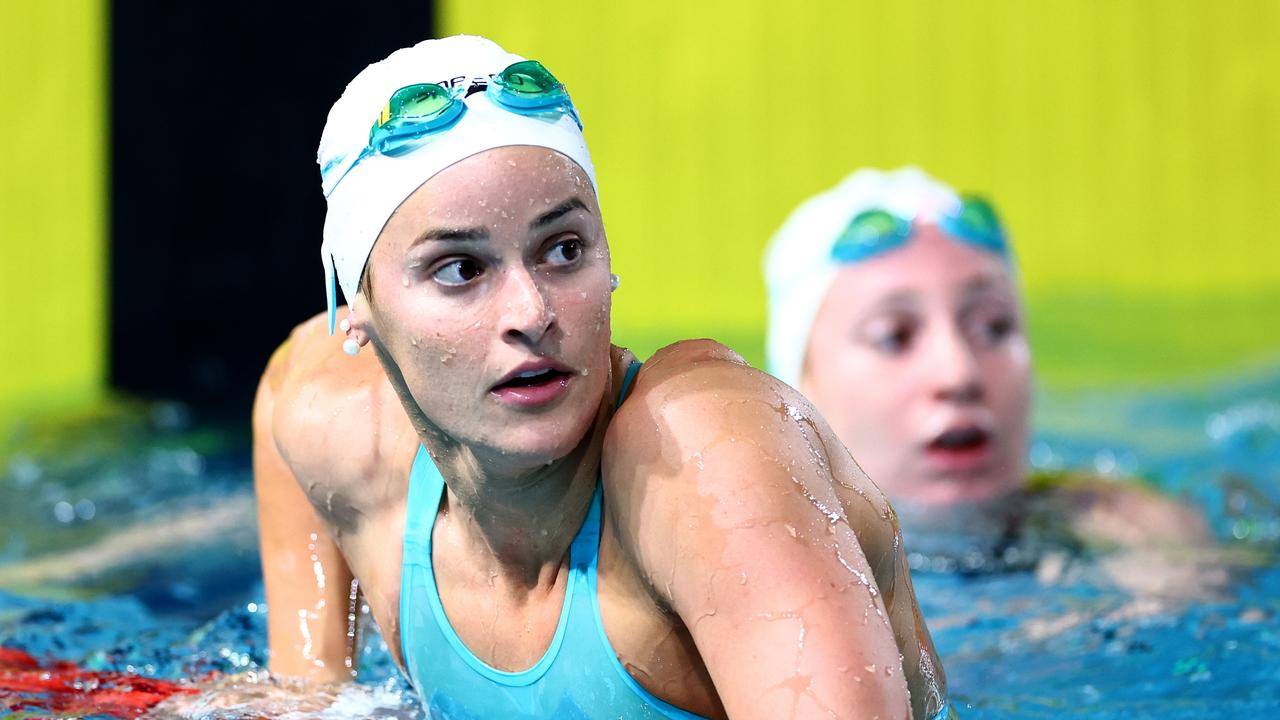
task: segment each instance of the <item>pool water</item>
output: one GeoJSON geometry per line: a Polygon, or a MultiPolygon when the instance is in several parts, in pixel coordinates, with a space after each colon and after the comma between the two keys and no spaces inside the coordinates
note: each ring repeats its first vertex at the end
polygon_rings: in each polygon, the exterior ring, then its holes
{"type": "MultiPolygon", "coordinates": [[[[375,631],[363,636],[360,681],[347,687],[293,689],[264,679],[266,610],[259,575],[246,430],[195,424],[180,405],[114,406],[96,415],[18,427],[0,441],[0,649],[0,713],[15,717],[134,717],[168,693],[173,697],[152,709],[154,715],[217,718],[258,717],[264,707],[275,718],[418,717],[419,711],[375,631]]],[[[1280,716],[1280,378],[1280,369],[1170,389],[1039,395],[1031,462],[1040,470],[1078,469],[1119,478],[1138,478],[1203,509],[1226,551],[1213,563],[1173,565],[1182,579],[1157,594],[1136,594],[1116,588],[1101,561],[1050,550],[1018,572],[916,551],[911,558],[920,601],[946,668],[953,701],[963,718],[1197,719],[1280,716]]],[[[928,537],[913,538],[908,526],[908,547],[932,547],[928,537]]]]}

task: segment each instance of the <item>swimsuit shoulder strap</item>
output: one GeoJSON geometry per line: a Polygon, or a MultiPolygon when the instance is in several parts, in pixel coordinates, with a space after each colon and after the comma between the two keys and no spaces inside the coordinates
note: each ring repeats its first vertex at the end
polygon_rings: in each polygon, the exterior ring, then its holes
{"type": "Polygon", "coordinates": [[[429,553],[430,540],[444,488],[443,477],[425,447],[420,444],[411,468],[406,506],[404,539],[405,543],[405,561],[429,562],[429,554],[423,556],[418,553],[429,553]]]}
{"type": "MultiPolygon", "coordinates": [[[[594,562],[598,552],[602,505],[602,485],[598,480],[587,516],[574,539],[571,546],[571,567],[584,573],[594,562]]],[[[633,360],[625,372],[618,397],[619,406],[625,401],[634,379],[643,363],[638,360],[633,360]]]]}
{"type": "Polygon", "coordinates": [[[624,402],[629,392],[632,383],[643,363],[641,361],[633,359],[631,363],[626,370],[619,394],[618,403],[619,407],[624,402]]]}

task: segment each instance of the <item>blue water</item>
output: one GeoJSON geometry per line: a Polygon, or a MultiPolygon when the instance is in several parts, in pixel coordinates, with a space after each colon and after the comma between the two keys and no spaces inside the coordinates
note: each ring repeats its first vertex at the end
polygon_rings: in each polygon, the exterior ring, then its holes
{"type": "MultiPolygon", "coordinates": [[[[1105,720],[1280,717],[1280,484],[1280,369],[1165,390],[1039,395],[1032,461],[1041,470],[1080,469],[1117,478],[1138,478],[1203,509],[1228,553],[1211,567],[1186,566],[1185,592],[1136,594],[1116,588],[1098,561],[1051,551],[1025,571],[984,572],[980,562],[961,574],[955,562],[918,553],[912,558],[917,592],[945,666],[954,702],[964,718],[1094,718],[1105,720]],[[1197,582],[1211,575],[1227,581],[1197,582]]],[[[192,714],[220,718],[249,717],[238,699],[275,709],[278,717],[413,717],[417,711],[375,631],[364,635],[359,683],[347,690],[313,691],[336,705],[329,712],[294,710],[254,686],[252,672],[265,668],[265,607],[258,570],[245,430],[195,426],[180,405],[116,407],[97,416],[22,426],[0,441],[0,646],[21,649],[45,661],[68,660],[92,670],[131,672],[150,677],[200,680],[240,672],[237,688],[209,691],[192,714]]]]}

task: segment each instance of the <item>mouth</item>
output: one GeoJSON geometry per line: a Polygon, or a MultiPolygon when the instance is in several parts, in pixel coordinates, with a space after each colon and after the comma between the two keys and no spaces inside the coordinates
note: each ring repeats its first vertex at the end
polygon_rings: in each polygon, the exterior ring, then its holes
{"type": "Polygon", "coordinates": [[[940,470],[946,472],[961,472],[975,470],[984,465],[990,456],[993,445],[992,433],[981,427],[974,425],[963,425],[949,428],[935,437],[925,445],[925,454],[930,463],[940,470]]]}
{"type": "Polygon", "coordinates": [[[544,405],[560,397],[567,389],[570,382],[577,374],[558,364],[547,362],[521,364],[490,389],[490,393],[506,404],[525,407],[544,405]]]}
{"type": "Polygon", "coordinates": [[[969,426],[949,429],[939,435],[928,444],[929,449],[944,451],[962,451],[974,449],[985,445],[989,440],[990,434],[981,428],[974,426],[969,426]]]}

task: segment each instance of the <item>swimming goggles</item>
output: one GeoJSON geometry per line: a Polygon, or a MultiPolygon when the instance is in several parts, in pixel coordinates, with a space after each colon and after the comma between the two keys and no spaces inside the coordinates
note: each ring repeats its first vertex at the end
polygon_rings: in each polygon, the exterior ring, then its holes
{"type": "MultiPolygon", "coordinates": [[[[913,218],[905,218],[878,207],[856,214],[832,246],[831,258],[839,262],[857,262],[901,246],[909,239],[912,233],[913,218]]],[[[985,200],[976,196],[964,196],[955,211],[938,215],[937,223],[943,231],[961,241],[1007,258],[1008,248],[1004,231],[992,206],[985,200]]]]}
{"type": "Polygon", "coordinates": [[[402,87],[393,93],[371,127],[367,146],[338,173],[343,157],[321,171],[324,177],[336,176],[332,183],[327,183],[327,197],[338,184],[361,160],[374,154],[396,157],[420,147],[434,136],[454,126],[465,114],[467,97],[481,91],[498,107],[517,114],[532,116],[554,113],[569,115],[581,130],[582,122],[563,84],[537,60],[524,60],[511,65],[495,75],[475,79],[468,84],[449,86],[439,83],[420,83],[402,87]]]}

